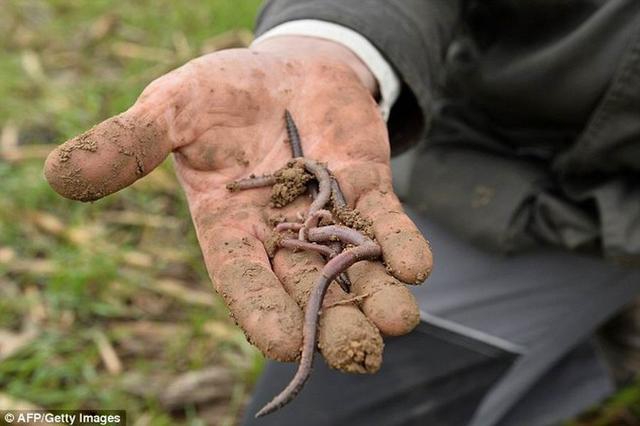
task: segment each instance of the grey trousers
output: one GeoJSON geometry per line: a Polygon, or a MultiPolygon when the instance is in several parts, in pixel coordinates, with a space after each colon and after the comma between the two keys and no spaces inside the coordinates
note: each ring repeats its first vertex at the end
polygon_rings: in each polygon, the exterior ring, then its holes
{"type": "Polygon", "coordinates": [[[252,419],[253,414],[285,386],[295,371],[296,365],[270,362],[258,383],[244,419],[244,425],[450,425],[454,426],[527,425],[549,425],[573,416],[599,401],[612,392],[613,384],[602,358],[591,339],[594,330],[640,292],[640,270],[622,268],[596,258],[551,249],[508,257],[480,250],[459,239],[427,218],[408,209],[409,213],[432,244],[435,257],[434,272],[426,284],[413,288],[426,320],[412,334],[385,340],[383,368],[373,376],[349,375],[330,370],[319,357],[311,378],[297,399],[279,411],[262,419],[252,419]]]}

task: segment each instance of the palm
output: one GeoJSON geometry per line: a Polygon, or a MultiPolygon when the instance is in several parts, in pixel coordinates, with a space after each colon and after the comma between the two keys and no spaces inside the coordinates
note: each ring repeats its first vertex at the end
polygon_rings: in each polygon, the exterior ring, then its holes
{"type": "MultiPolygon", "coordinates": [[[[371,97],[346,70],[338,71],[317,66],[293,65],[266,54],[254,55],[248,50],[227,52],[229,59],[219,54],[206,56],[190,64],[189,69],[177,71],[181,76],[179,80],[168,79],[169,84],[180,86],[184,80],[196,81],[198,85],[190,84],[188,90],[179,91],[172,109],[168,106],[173,134],[177,169],[189,194],[198,197],[206,196],[218,201],[230,199],[223,186],[230,181],[244,176],[271,172],[280,167],[292,156],[286,140],[283,117],[284,110],[289,108],[299,124],[306,156],[328,162],[331,169],[339,175],[366,172],[368,176],[359,176],[359,187],[350,189],[350,195],[358,196],[362,189],[362,177],[371,188],[389,184],[389,149],[383,122],[371,97]]],[[[150,87],[145,96],[151,96],[156,92],[166,92],[161,81],[150,87]]]]}
{"type": "MultiPolygon", "coordinates": [[[[271,231],[270,218],[304,210],[304,197],[285,210],[277,211],[268,207],[269,190],[261,189],[229,193],[224,185],[239,178],[273,172],[292,158],[283,122],[284,109],[291,111],[299,127],[306,156],[327,163],[339,181],[349,204],[371,219],[376,236],[382,247],[387,266],[398,279],[410,283],[422,282],[429,270],[431,259],[427,244],[403,211],[391,188],[388,142],[385,125],[369,92],[345,65],[329,59],[313,59],[312,54],[285,56],[243,49],[225,51],[199,58],[150,84],[131,109],[63,145],[48,158],[45,173],[55,190],[73,199],[92,200],[123,188],[151,170],[173,151],[176,169],[188,200],[208,270],[215,285],[250,340],[272,359],[294,359],[300,347],[302,315],[298,305],[302,306],[323,262],[309,253],[294,253],[281,249],[271,261],[267,256],[264,245],[271,231]]],[[[378,329],[387,334],[406,334],[417,322],[417,305],[401,282],[387,274],[381,263],[351,270],[355,293],[368,295],[361,311],[355,304],[341,304],[323,312],[319,341],[330,364],[347,371],[373,371],[379,367],[382,344],[378,329]],[[361,341],[360,352],[343,347],[361,341]],[[343,359],[347,352],[354,359],[343,359]]],[[[329,304],[350,297],[334,287],[326,297],[329,304]]]]}

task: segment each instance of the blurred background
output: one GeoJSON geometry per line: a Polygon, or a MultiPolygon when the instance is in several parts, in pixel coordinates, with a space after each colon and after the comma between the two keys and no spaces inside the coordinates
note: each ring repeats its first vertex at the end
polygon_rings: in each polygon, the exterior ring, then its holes
{"type": "MultiPolygon", "coordinates": [[[[63,200],[50,189],[42,177],[43,160],[52,147],[128,107],[151,80],[197,56],[225,48],[245,46],[252,41],[251,28],[261,0],[212,0],[195,2],[102,0],[0,0],[0,409],[42,408],[51,409],[127,409],[130,425],[235,425],[264,362],[229,318],[223,303],[213,292],[202,261],[184,198],[174,177],[170,161],[128,189],[89,205],[63,200]]],[[[575,420],[574,425],[640,424],[640,385],[628,386],[606,404],[575,420]]]]}

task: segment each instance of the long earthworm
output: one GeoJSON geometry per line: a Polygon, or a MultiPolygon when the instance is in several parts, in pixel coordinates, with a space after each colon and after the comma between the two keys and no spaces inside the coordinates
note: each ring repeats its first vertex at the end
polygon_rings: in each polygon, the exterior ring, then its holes
{"type": "MultiPolygon", "coordinates": [[[[308,209],[305,223],[286,222],[278,224],[275,228],[275,232],[299,231],[299,239],[285,238],[280,239],[278,245],[286,248],[307,250],[321,253],[328,261],[323,268],[313,288],[305,309],[305,317],[303,327],[303,340],[300,363],[296,373],[290,383],[270,402],[257,412],[256,417],[260,417],[279,409],[293,399],[299,393],[311,372],[317,337],[317,326],[323,299],[330,284],[335,279],[345,292],[349,292],[351,284],[345,271],[356,262],[369,259],[373,260],[381,256],[381,248],[377,243],[356,229],[341,225],[318,226],[321,218],[331,219],[331,213],[324,209],[330,201],[336,210],[346,208],[347,204],[338,182],[325,165],[314,160],[304,157],[298,130],[290,113],[285,111],[286,129],[292,149],[293,161],[298,163],[314,176],[317,183],[311,182],[308,187],[313,197],[313,201],[308,209]],[[345,244],[350,244],[355,247],[343,250],[345,244]]],[[[259,177],[253,176],[230,183],[227,187],[231,191],[269,186],[276,182],[275,175],[266,175],[259,177]]]]}
{"type": "Polygon", "coordinates": [[[269,414],[287,404],[299,393],[311,372],[317,337],[317,325],[323,299],[330,283],[341,273],[358,261],[378,258],[381,254],[380,246],[357,231],[351,228],[335,226],[328,226],[309,230],[310,238],[312,233],[317,241],[326,241],[337,238],[344,242],[351,243],[362,242],[358,246],[344,251],[330,260],[324,267],[312,291],[305,309],[305,318],[303,326],[303,343],[301,359],[295,375],[288,385],[271,401],[256,413],[256,418],[269,414]],[[332,228],[327,232],[314,232],[325,228],[332,228]]]}

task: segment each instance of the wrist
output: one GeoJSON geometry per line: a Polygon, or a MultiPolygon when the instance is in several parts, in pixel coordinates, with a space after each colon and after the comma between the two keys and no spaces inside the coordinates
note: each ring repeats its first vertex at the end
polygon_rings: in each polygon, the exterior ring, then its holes
{"type": "Polygon", "coordinates": [[[273,37],[257,42],[251,46],[251,50],[270,52],[291,55],[303,55],[317,57],[318,59],[325,58],[336,60],[351,69],[361,82],[369,91],[374,98],[379,97],[379,92],[378,83],[375,77],[364,62],[353,53],[350,49],[339,43],[333,41],[315,37],[307,36],[293,36],[283,35],[273,37]]]}

